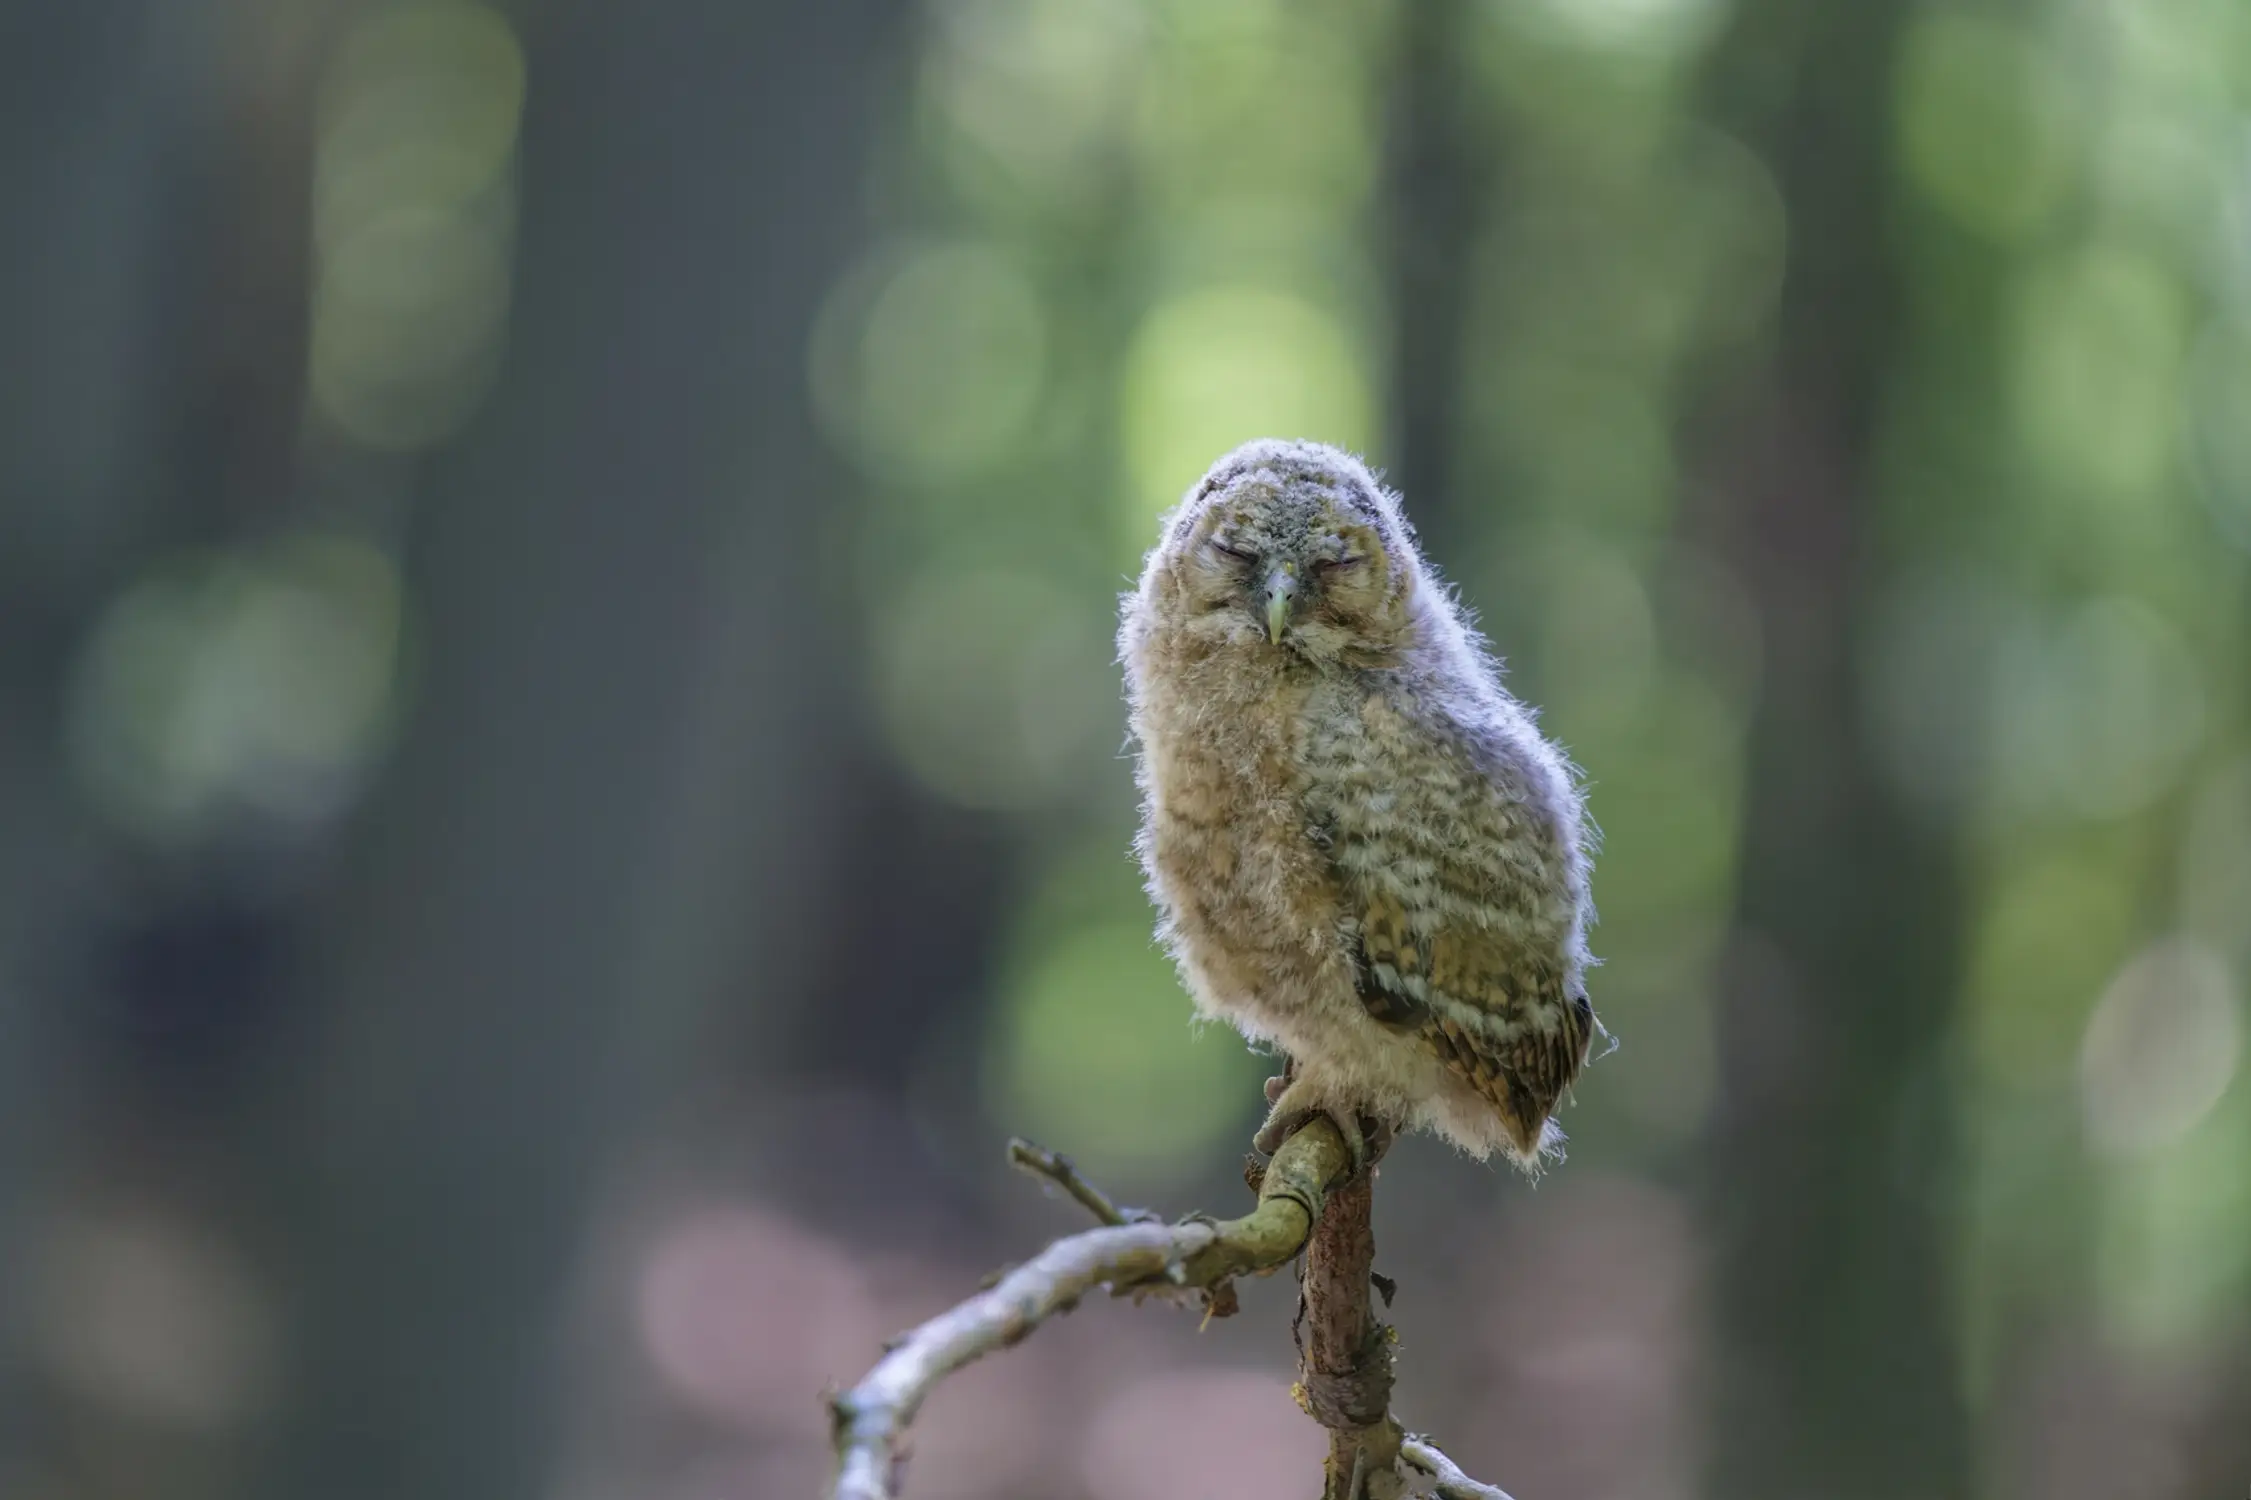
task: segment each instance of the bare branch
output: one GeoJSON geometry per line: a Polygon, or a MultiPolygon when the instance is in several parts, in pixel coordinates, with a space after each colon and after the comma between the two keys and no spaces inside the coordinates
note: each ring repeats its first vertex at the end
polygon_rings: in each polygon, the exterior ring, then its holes
{"type": "Polygon", "coordinates": [[[831,1401],[838,1465],[832,1500],[894,1500],[900,1439],[937,1381],[986,1354],[1011,1346],[1054,1314],[1070,1310],[1086,1293],[1105,1284],[1116,1294],[1149,1289],[1194,1288],[1214,1293],[1236,1276],[1272,1271],[1295,1258],[1317,1222],[1330,1184],[1350,1168],[1350,1152],[1332,1124],[1318,1118],[1284,1144],[1267,1168],[1253,1212],[1223,1223],[1197,1218],[1175,1225],[1136,1223],[1112,1225],[1059,1240],[991,1288],[911,1331],[856,1387],[831,1401]]]}
{"type": "Polygon", "coordinates": [[[1199,1217],[1171,1225],[1120,1207],[1079,1175],[1068,1159],[1021,1140],[1009,1143],[1010,1162],[1063,1188],[1104,1226],[1062,1239],[978,1294],[901,1337],[864,1380],[830,1401],[838,1465],[829,1500],[897,1500],[902,1443],[921,1405],[942,1378],[987,1354],[1012,1346],[1098,1288],[1134,1297],[1196,1291],[1215,1313],[1232,1306],[1234,1278],[1271,1273],[1305,1252],[1308,1337],[1300,1403],[1350,1413],[1351,1419],[1332,1429],[1332,1449],[1346,1461],[1339,1484],[1358,1500],[1389,1500],[1404,1477],[1412,1493],[1442,1500],[1510,1500],[1504,1492],[1472,1480],[1423,1438],[1405,1437],[1379,1403],[1389,1384],[1388,1334],[1368,1309],[1371,1198],[1367,1176],[1342,1185],[1352,1155],[1331,1121],[1317,1116],[1282,1145],[1257,1182],[1258,1203],[1250,1214],[1225,1222],[1199,1217]],[[1379,1376],[1371,1357],[1377,1340],[1385,1340],[1379,1376]]]}

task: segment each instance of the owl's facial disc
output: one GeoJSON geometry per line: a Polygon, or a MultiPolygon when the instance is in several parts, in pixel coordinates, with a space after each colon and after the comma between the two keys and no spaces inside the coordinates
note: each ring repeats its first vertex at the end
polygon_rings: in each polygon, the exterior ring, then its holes
{"type": "Polygon", "coordinates": [[[1260,481],[1214,497],[1190,538],[1180,578],[1213,633],[1318,665],[1378,660],[1393,648],[1407,622],[1405,598],[1386,538],[1365,513],[1327,494],[1290,494],[1260,481]]]}

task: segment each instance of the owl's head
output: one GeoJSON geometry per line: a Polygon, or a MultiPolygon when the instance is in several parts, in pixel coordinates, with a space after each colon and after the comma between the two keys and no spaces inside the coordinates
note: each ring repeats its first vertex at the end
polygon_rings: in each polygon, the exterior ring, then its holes
{"type": "Polygon", "coordinates": [[[1193,633],[1215,640],[1287,652],[1318,664],[1376,665],[1392,656],[1410,630],[1420,563],[1399,506],[1356,457],[1322,443],[1263,440],[1244,445],[1218,460],[1172,515],[1151,566],[1166,570],[1193,633]]]}

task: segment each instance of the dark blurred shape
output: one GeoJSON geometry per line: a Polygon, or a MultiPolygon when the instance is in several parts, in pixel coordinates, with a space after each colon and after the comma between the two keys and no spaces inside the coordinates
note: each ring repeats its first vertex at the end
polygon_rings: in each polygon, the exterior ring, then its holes
{"type": "Polygon", "coordinates": [[[1399,58],[1392,87],[1387,242],[1397,322],[1394,458],[1384,482],[1420,501],[1415,512],[1418,531],[1432,548],[1448,549],[1459,534],[1448,523],[1487,496],[1477,475],[1461,472],[1461,415],[1464,362],[1462,305],[1470,291],[1479,215],[1491,205],[1495,171],[1479,144],[1490,123],[1481,118],[1468,54],[1472,17],[1466,0],[1435,0],[1403,8],[1399,58]]]}
{"type": "Polygon", "coordinates": [[[824,753],[833,708],[817,558],[834,486],[805,419],[800,351],[822,283],[850,233],[853,178],[887,15],[874,3],[795,9],[549,4],[527,14],[521,239],[509,352],[488,411],[428,467],[406,573],[423,606],[420,699],[387,784],[373,797],[309,962],[327,1010],[317,1057],[285,1117],[278,1249],[294,1272],[291,1393],[263,1494],[527,1496],[549,1481],[560,1399],[551,1346],[595,1180],[725,1005],[762,1013],[803,982],[778,955],[824,856],[813,835],[830,796],[824,753]]]}
{"type": "Polygon", "coordinates": [[[37,1362],[33,1299],[55,1184],[67,1181],[103,1077],[100,1027],[61,998],[122,1018],[93,998],[84,943],[103,906],[92,830],[75,801],[59,723],[76,638],[105,589],[151,530],[193,526],[197,455],[182,443],[173,413],[203,372],[183,328],[206,264],[179,255],[209,230],[197,188],[203,157],[192,59],[159,60],[160,48],[193,45],[199,26],[162,5],[103,0],[80,7],[10,7],[0,17],[0,167],[10,228],[0,243],[0,527],[0,847],[0,1487],[36,1480],[71,1443],[37,1362]]]}
{"type": "Polygon", "coordinates": [[[1852,684],[1863,624],[1884,569],[1878,436],[1901,333],[1900,273],[1887,243],[1889,80],[1908,6],[1870,3],[1808,14],[1791,5],[1747,4],[1714,62],[1718,104],[1741,109],[1748,69],[1783,67],[1794,85],[1747,124],[1792,206],[1793,258],[1777,319],[1775,359],[1757,378],[1748,416],[1727,436],[1728,543],[1763,615],[1767,670],[1748,755],[1736,963],[1723,970],[1721,1095],[1708,1174],[1723,1337],[1713,1490],[1744,1497],[1961,1495],[1969,1484],[1946,1243],[1956,1162],[1946,1057],[1959,959],[1954,935],[1960,898],[1950,853],[1877,772],[1852,684]]]}

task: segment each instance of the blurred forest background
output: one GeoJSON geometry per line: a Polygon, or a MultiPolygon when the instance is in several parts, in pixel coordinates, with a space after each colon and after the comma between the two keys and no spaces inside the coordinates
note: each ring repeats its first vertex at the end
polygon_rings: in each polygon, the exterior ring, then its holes
{"type": "MultiPolygon", "coordinates": [[[[2241,1075],[2251,915],[2251,6],[2230,0],[858,0],[778,7],[734,0],[17,0],[0,20],[0,1494],[12,1500],[782,1500],[823,1482],[823,1385],[1076,1218],[1000,1165],[1007,1133],[1036,1135],[1131,1201],[1231,1211],[1265,1066],[1226,1034],[1192,1032],[1125,853],[1134,815],[1110,629],[1156,516],[1220,450],[1262,433],[1346,442],[1379,464],[1590,782],[1603,828],[1596,1002],[1622,1040],[1566,1114],[1572,1158],[1536,1188],[1411,1141],[1384,1165],[1378,1265],[1400,1279],[1401,1413],[1521,1500],[2236,1497],[2251,1480],[2251,1087],[2241,1075]]],[[[908,1493],[930,1500],[1304,1494],[1320,1441],[1287,1397],[1289,1286],[1264,1283],[1234,1323],[1094,1307],[948,1386],[925,1412],[908,1493]]]]}

